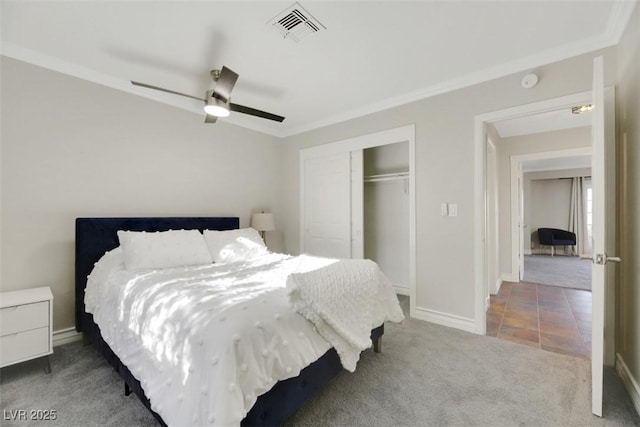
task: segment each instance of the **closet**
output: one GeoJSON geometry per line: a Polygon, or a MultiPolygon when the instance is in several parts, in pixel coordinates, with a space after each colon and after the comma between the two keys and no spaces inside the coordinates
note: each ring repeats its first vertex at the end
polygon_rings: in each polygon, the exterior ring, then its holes
{"type": "Polygon", "coordinates": [[[363,204],[363,214],[364,230],[363,234],[364,258],[375,261],[392,282],[398,293],[409,294],[409,149],[407,141],[363,150],[364,181],[363,204]]]}
{"type": "Polygon", "coordinates": [[[300,150],[300,247],[302,252],[320,256],[339,258],[366,258],[374,260],[391,281],[397,293],[410,295],[415,282],[415,197],[413,163],[415,148],[415,128],[412,125],[300,150]]]}

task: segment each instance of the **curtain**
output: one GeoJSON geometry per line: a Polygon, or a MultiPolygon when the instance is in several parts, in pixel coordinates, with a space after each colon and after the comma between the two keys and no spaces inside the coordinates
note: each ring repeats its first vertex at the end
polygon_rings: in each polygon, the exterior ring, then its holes
{"type": "Polygon", "coordinates": [[[585,203],[585,192],[584,177],[574,177],[572,180],[572,186],[570,212],[569,225],[569,231],[570,231],[576,234],[576,250],[578,254],[590,252],[590,245],[587,241],[585,203]]]}

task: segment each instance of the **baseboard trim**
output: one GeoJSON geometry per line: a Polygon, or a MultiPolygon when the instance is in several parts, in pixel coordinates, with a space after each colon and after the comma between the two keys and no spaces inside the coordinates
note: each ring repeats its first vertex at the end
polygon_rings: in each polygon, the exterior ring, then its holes
{"type": "Polygon", "coordinates": [[[75,327],[69,327],[61,330],[53,331],[53,341],[52,343],[54,347],[82,340],[82,334],[76,331],[75,327]]]}
{"type": "Polygon", "coordinates": [[[630,396],[636,411],[640,416],[640,386],[637,380],[633,376],[629,370],[621,355],[618,352],[616,355],[616,371],[622,380],[630,396]]]}
{"type": "Polygon", "coordinates": [[[414,316],[415,318],[429,322],[473,333],[477,333],[476,329],[475,320],[468,318],[440,312],[433,310],[417,307],[416,306],[414,316]]]}
{"type": "Polygon", "coordinates": [[[513,275],[510,273],[506,274],[502,274],[500,280],[504,282],[504,281],[513,282],[519,282],[519,278],[518,275],[513,275]]]}
{"type": "Polygon", "coordinates": [[[532,255],[532,250],[524,250],[524,255],[532,255]]]}
{"type": "Polygon", "coordinates": [[[493,294],[497,295],[499,292],[501,288],[502,284],[504,280],[502,278],[498,278],[494,286],[494,292],[493,294]]]}
{"type": "Polygon", "coordinates": [[[396,294],[408,296],[410,296],[410,290],[408,286],[393,284],[393,288],[394,288],[396,294]]]}

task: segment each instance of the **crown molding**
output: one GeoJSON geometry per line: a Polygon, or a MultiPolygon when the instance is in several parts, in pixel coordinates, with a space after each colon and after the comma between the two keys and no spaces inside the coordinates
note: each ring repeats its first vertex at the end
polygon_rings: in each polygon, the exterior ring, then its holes
{"type": "Polygon", "coordinates": [[[382,111],[438,95],[478,84],[515,73],[521,72],[608,47],[618,44],[628,24],[638,0],[622,0],[614,2],[605,30],[601,35],[588,38],[573,43],[567,44],[516,60],[504,63],[434,85],[362,108],[353,110],[293,128],[285,130],[281,136],[286,137],[295,135],[382,111]]]}
{"type": "MultiPolygon", "coordinates": [[[[288,137],[361,117],[481,83],[516,73],[530,70],[548,64],[615,45],[619,42],[637,3],[637,0],[614,1],[605,31],[600,35],[567,44],[516,60],[489,67],[472,73],[378,102],[362,108],[355,109],[297,126],[288,127],[284,124],[278,129],[265,125],[256,124],[252,120],[238,116],[225,119],[225,123],[246,128],[280,138],[288,137]]],[[[202,109],[196,102],[146,90],[132,86],[130,82],[72,63],[3,41],[0,47],[0,54],[25,62],[46,68],[118,90],[146,98],[201,115],[202,109]]]]}
{"type": "Polygon", "coordinates": [[[608,37],[612,44],[618,44],[621,39],[638,2],[637,0],[623,0],[614,2],[609,17],[605,31],[605,36],[608,37]]]}
{"type": "Polygon", "coordinates": [[[528,71],[549,64],[615,45],[609,36],[602,35],[581,40],[575,43],[567,44],[516,60],[490,67],[406,94],[379,102],[360,109],[356,109],[294,128],[286,129],[283,136],[291,136],[382,111],[449,92],[471,86],[519,72],[528,71]]]}
{"type": "MultiPolygon", "coordinates": [[[[135,86],[131,85],[130,81],[117,78],[110,75],[29,49],[4,41],[0,44],[0,55],[8,57],[57,72],[121,91],[142,97],[174,107],[200,115],[204,118],[202,107],[194,100],[184,99],[160,92],[145,90],[135,86]]],[[[230,117],[224,119],[225,123],[280,137],[280,131],[264,126],[257,125],[240,117],[230,117]]]]}

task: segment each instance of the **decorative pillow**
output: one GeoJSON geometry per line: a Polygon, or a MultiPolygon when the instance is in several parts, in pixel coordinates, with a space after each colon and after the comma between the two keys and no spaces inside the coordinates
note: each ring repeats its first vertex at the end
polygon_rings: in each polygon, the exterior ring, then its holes
{"type": "Polygon", "coordinates": [[[209,264],[213,262],[202,235],[198,230],[170,230],[163,232],[144,232],[118,231],[117,234],[123,251],[125,267],[129,270],[167,268],[183,266],[209,264]]]}
{"type": "Polygon", "coordinates": [[[252,228],[239,229],[222,231],[212,230],[204,230],[203,234],[208,248],[213,259],[216,263],[230,262],[250,259],[254,257],[269,252],[258,232],[252,228]]]}

